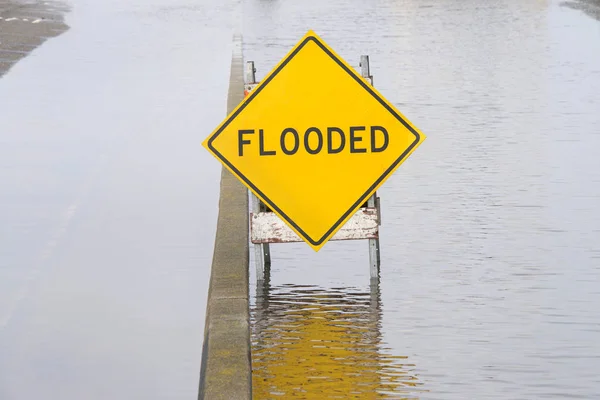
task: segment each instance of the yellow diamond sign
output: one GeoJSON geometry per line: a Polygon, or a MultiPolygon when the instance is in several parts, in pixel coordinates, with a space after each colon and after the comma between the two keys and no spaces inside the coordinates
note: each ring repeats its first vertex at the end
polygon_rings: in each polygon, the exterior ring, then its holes
{"type": "Polygon", "coordinates": [[[313,32],[308,32],[300,41],[233,112],[218,127],[204,142],[204,146],[315,250],[319,250],[369,198],[425,138],[403,115],[313,32]]]}

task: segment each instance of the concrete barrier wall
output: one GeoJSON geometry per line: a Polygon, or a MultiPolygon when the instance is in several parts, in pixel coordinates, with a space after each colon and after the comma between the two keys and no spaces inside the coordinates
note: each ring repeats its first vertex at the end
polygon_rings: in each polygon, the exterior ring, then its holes
{"type": "MultiPolygon", "coordinates": [[[[239,400],[250,399],[252,395],[249,313],[248,272],[249,260],[248,215],[248,197],[247,190],[236,178],[223,168],[221,178],[219,210],[211,276],[208,298],[200,382],[199,399],[216,399],[239,400]]],[[[243,100],[243,62],[241,37],[235,37],[228,100],[228,114],[243,100]]]]}

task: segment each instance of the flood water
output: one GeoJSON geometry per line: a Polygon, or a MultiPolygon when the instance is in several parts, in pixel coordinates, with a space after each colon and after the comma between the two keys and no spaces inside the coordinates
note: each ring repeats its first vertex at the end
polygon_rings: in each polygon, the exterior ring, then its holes
{"type": "Polygon", "coordinates": [[[370,284],[366,242],[329,243],[317,254],[303,243],[272,246],[273,265],[266,285],[258,285],[251,264],[253,388],[256,399],[306,398],[481,399],[600,399],[600,157],[600,7],[597,0],[374,0],[370,2],[351,0],[248,0],[216,2],[207,0],[74,0],[68,1],[0,0],[0,293],[0,399],[189,399],[197,397],[206,296],[216,221],[220,166],[199,144],[224,117],[233,33],[243,33],[245,59],[255,61],[259,78],[269,71],[309,28],[314,30],[354,67],[362,54],[369,54],[376,87],[429,137],[382,188],[381,281],[370,284]]]}
{"type": "Polygon", "coordinates": [[[245,58],[255,61],[260,74],[265,74],[310,26],[352,65],[357,66],[361,54],[369,54],[375,86],[429,137],[380,190],[383,224],[381,230],[381,285],[370,288],[367,242],[328,243],[317,255],[304,244],[272,245],[273,261],[268,287],[254,286],[253,324],[254,392],[257,398],[563,399],[600,397],[600,178],[600,24],[595,1],[506,0],[502,1],[404,0],[303,2],[246,0],[244,10],[245,58]],[[372,292],[379,300],[375,308],[371,303],[372,292]]]}
{"type": "Polygon", "coordinates": [[[61,399],[189,399],[197,397],[207,291],[216,223],[220,167],[199,144],[225,115],[232,44],[232,6],[226,3],[216,7],[212,1],[150,0],[73,0],[63,7],[38,0],[0,0],[0,49],[18,41],[28,46],[41,29],[53,26],[47,21],[32,24],[40,17],[61,21],[70,29],[47,40],[14,63],[0,79],[0,400],[61,399]]]}

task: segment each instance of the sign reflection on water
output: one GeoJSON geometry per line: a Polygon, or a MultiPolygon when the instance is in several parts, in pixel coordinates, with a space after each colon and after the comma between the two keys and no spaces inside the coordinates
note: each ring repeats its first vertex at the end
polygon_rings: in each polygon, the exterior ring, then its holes
{"type": "Polygon", "coordinates": [[[257,287],[256,305],[252,311],[252,344],[253,396],[257,399],[282,398],[303,398],[310,399],[339,398],[382,399],[386,398],[403,399],[415,399],[422,390],[422,383],[413,371],[415,367],[406,356],[394,356],[387,353],[381,338],[381,310],[378,284],[372,285],[370,291],[348,288],[325,289],[314,286],[283,285],[271,288],[267,279],[257,287]]]}

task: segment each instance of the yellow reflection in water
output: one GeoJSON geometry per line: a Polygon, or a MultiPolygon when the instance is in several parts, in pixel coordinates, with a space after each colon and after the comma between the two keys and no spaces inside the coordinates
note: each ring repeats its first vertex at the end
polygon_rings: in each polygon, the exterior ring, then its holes
{"type": "Polygon", "coordinates": [[[253,310],[252,341],[253,375],[253,394],[255,399],[285,399],[289,398],[320,399],[415,399],[422,384],[412,372],[414,365],[410,364],[406,357],[387,354],[381,343],[380,322],[381,317],[378,284],[369,293],[347,288],[327,290],[312,286],[283,286],[269,289],[268,284],[257,289],[256,306],[253,310]]]}

